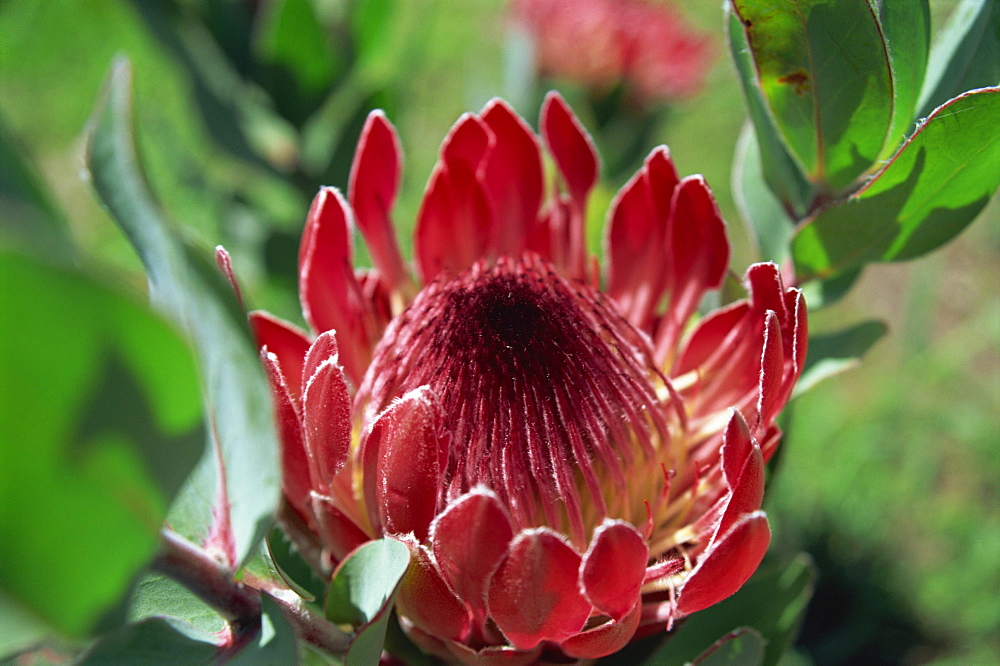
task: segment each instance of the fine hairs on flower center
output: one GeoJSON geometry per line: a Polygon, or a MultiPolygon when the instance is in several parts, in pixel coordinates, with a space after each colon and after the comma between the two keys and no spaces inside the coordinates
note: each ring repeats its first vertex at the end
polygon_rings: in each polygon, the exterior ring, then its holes
{"type": "Polygon", "coordinates": [[[655,371],[643,337],[621,318],[600,293],[585,284],[564,280],[542,259],[529,255],[516,260],[504,257],[491,266],[480,263],[459,276],[430,283],[387,330],[359,393],[372,411],[379,411],[406,392],[427,384],[440,401],[451,443],[444,496],[449,499],[480,483],[492,488],[510,508],[513,520],[523,526],[548,524],[568,533],[574,540],[585,544],[593,527],[606,516],[625,517],[637,511],[624,491],[629,470],[635,465],[654,465],[667,434],[663,410],[654,388],[655,371]]]}

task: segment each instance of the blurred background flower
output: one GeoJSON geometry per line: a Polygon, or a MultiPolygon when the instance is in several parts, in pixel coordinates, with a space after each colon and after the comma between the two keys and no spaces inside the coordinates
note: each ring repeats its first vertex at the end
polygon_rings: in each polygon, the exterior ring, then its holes
{"type": "Polygon", "coordinates": [[[625,86],[633,104],[648,106],[694,96],[701,90],[713,56],[711,39],[688,24],[677,7],[662,1],[628,0],[580,0],[571,3],[558,0],[514,0],[512,7],[513,20],[517,28],[528,33],[534,46],[537,71],[545,77],[563,79],[585,86],[595,95],[607,94],[614,87],[625,86]]]}

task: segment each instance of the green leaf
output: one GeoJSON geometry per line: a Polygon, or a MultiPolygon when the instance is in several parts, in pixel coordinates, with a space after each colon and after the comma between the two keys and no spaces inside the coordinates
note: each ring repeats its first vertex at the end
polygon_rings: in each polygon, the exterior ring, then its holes
{"type": "Polygon", "coordinates": [[[275,528],[268,536],[266,542],[267,550],[270,560],[269,564],[273,567],[275,573],[294,591],[301,597],[307,601],[312,601],[323,598],[326,590],[326,582],[316,573],[296,550],[292,541],[282,530],[275,528]]]}
{"type": "Polygon", "coordinates": [[[871,168],[882,152],[893,121],[893,86],[889,57],[872,2],[825,0],[732,0],[732,4],[743,26],[757,70],[757,80],[782,137],[811,182],[836,191],[846,187],[871,168]]]}
{"type": "Polygon", "coordinates": [[[662,646],[643,663],[660,666],[679,666],[697,658],[721,635],[731,632],[734,627],[748,627],[758,632],[766,641],[763,664],[770,666],[777,663],[796,635],[813,590],[816,571],[810,558],[804,552],[789,562],[766,562],[736,594],[714,606],[694,614],[667,638],[662,646]]]}
{"type": "Polygon", "coordinates": [[[69,232],[68,222],[35,166],[27,157],[15,138],[0,117],[0,241],[34,249],[46,256],[66,260],[74,255],[74,247],[69,232]]]}
{"type": "Polygon", "coordinates": [[[964,94],[939,107],[917,130],[888,165],[863,189],[841,205],[828,209],[800,228],[791,243],[799,279],[827,278],[872,261],[893,261],[913,258],[943,245],[964,229],[979,213],[1000,184],[1000,123],[1000,88],[986,88],[964,94]]]}
{"type": "Polygon", "coordinates": [[[725,9],[728,16],[727,28],[730,50],[746,100],[749,114],[754,126],[758,158],[766,185],[787,211],[793,211],[797,215],[804,214],[811,198],[811,188],[800,167],[791,156],[785,143],[779,134],[763,93],[757,83],[757,75],[744,26],[730,6],[726,4],[725,9]]]}
{"type": "Polygon", "coordinates": [[[888,158],[896,151],[901,140],[913,128],[917,102],[924,79],[930,44],[930,10],[928,0],[913,0],[903,3],[886,0],[877,0],[875,6],[888,52],[892,75],[893,115],[890,130],[879,159],[888,158]]]}
{"type": "MultiPolygon", "coordinates": [[[[174,329],[147,308],[80,273],[56,268],[11,253],[0,256],[0,328],[4,333],[4,352],[0,357],[0,427],[5,443],[0,452],[0,593],[64,634],[81,635],[94,629],[100,617],[120,601],[136,574],[155,553],[165,509],[204,449],[198,383],[190,350],[174,329]]],[[[7,644],[13,623],[0,616],[0,645],[7,644]]]]}
{"type": "Polygon", "coordinates": [[[694,660],[694,664],[698,666],[760,666],[763,662],[766,642],[759,632],[747,627],[743,627],[734,630],[717,641],[711,648],[694,660]]]}
{"type": "Polygon", "coordinates": [[[131,623],[137,623],[160,616],[170,617],[174,627],[196,639],[209,641],[211,636],[221,634],[226,628],[226,622],[217,612],[179,583],[161,574],[146,573],[136,585],[128,604],[127,620],[131,623]]]}
{"type": "MultiPolygon", "coordinates": [[[[204,256],[188,247],[165,217],[149,189],[136,154],[132,123],[131,68],[125,60],[116,61],[105,92],[93,118],[86,157],[92,182],[105,206],[132,242],[148,271],[152,302],[175,321],[192,340],[199,359],[205,405],[227,484],[229,510],[238,560],[248,557],[267,531],[280,494],[278,448],[269,393],[244,314],[228,284],[204,256]]],[[[211,474],[214,453],[206,455],[185,495],[206,501],[216,497],[217,474],[211,474]]],[[[194,502],[198,515],[188,517],[183,528],[173,525],[194,541],[203,540],[212,515],[194,502]]]]}
{"type": "Polygon", "coordinates": [[[391,55],[393,29],[393,23],[397,13],[396,0],[356,0],[351,7],[351,21],[359,65],[364,68],[380,67],[384,68],[387,63],[381,62],[391,55]]]}
{"type": "Polygon", "coordinates": [[[400,582],[409,564],[409,548],[404,544],[389,537],[369,542],[354,551],[340,564],[335,572],[329,588],[325,606],[327,619],[338,624],[360,625],[348,651],[345,664],[370,664],[377,663],[382,650],[392,606],[400,582]]]}
{"type": "Polygon", "coordinates": [[[77,663],[81,666],[113,666],[121,664],[157,666],[168,663],[193,665],[202,664],[207,666],[216,662],[218,647],[208,639],[198,640],[178,628],[170,618],[155,617],[138,623],[125,626],[103,637],[89,649],[77,663]]]}
{"type": "Polygon", "coordinates": [[[807,358],[802,374],[795,388],[794,397],[804,394],[823,380],[858,366],[861,358],[871,347],[887,333],[887,327],[882,321],[869,320],[832,334],[814,335],[810,337],[807,358]]]}
{"type": "Polygon", "coordinates": [[[918,105],[920,118],[929,115],[934,109],[963,92],[981,87],[996,86],[1000,83],[1000,5],[992,0],[964,0],[953,12],[948,23],[938,36],[931,51],[923,88],[918,105]]]}
{"type": "Polygon", "coordinates": [[[836,275],[831,278],[823,280],[811,280],[800,284],[809,310],[814,311],[827,307],[837,302],[847,294],[860,277],[863,272],[862,268],[856,268],[836,275]]]}
{"type": "MultiPolygon", "coordinates": [[[[89,652],[83,663],[89,665],[96,664],[147,663],[151,664],[174,663],[218,663],[219,640],[226,623],[210,608],[180,585],[163,576],[149,575],[139,585],[130,610],[130,617],[134,622],[101,639],[89,652]]],[[[294,631],[287,622],[274,601],[266,595],[261,595],[261,628],[252,642],[225,661],[229,664],[297,664],[298,645],[294,631]]]]}
{"type": "Polygon", "coordinates": [[[231,659],[225,663],[237,666],[257,666],[266,664],[281,665],[290,665],[298,663],[298,647],[295,633],[281,612],[276,602],[266,595],[261,596],[262,617],[261,630],[253,643],[242,649],[231,659]]]}
{"type": "Polygon", "coordinates": [[[325,28],[320,24],[310,0],[278,0],[267,5],[257,36],[256,53],[265,64],[267,85],[276,107],[297,126],[314,111],[342,71],[344,64],[336,60],[334,51],[330,46],[325,28]]]}
{"type": "Polygon", "coordinates": [[[761,260],[782,263],[789,259],[790,253],[789,243],[793,232],[793,223],[782,204],[765,185],[761,167],[759,147],[752,124],[746,123],[738,139],[732,174],[734,200],[757,248],[761,260]]]}

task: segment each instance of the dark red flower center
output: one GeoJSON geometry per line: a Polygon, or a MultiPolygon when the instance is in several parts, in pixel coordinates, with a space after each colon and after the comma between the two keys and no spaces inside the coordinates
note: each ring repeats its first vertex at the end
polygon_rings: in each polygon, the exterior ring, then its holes
{"type": "Polygon", "coordinates": [[[586,284],[565,280],[547,263],[532,255],[516,260],[501,258],[493,267],[479,264],[463,274],[428,285],[390,327],[379,346],[360,392],[373,412],[383,410],[395,398],[427,384],[439,399],[451,439],[445,495],[451,498],[481,483],[493,489],[507,504],[515,521],[523,526],[549,524],[585,544],[593,527],[610,512],[616,518],[635,509],[622,504],[628,469],[638,460],[651,461],[666,436],[665,418],[653,383],[657,375],[645,341],[598,291],[586,284]]]}

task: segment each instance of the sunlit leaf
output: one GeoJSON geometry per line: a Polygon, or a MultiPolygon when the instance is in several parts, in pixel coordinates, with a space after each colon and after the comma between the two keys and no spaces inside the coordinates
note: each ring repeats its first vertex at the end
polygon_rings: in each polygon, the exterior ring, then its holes
{"type": "MultiPolygon", "coordinates": [[[[89,173],[100,198],[131,241],[148,271],[152,302],[175,321],[192,340],[199,360],[205,403],[226,474],[229,510],[238,560],[249,556],[266,532],[279,496],[279,468],[276,439],[269,393],[245,317],[229,287],[205,255],[188,247],[164,216],[153,197],[136,156],[132,122],[131,69],[126,61],[115,63],[105,94],[94,115],[87,153],[89,173]]],[[[215,498],[217,478],[207,467],[214,464],[213,454],[205,457],[186,495],[208,502],[215,498]]],[[[197,516],[188,516],[187,525],[174,527],[196,542],[204,539],[211,515],[202,509],[197,516]]]]}
{"type": "Polygon", "coordinates": [[[882,321],[866,321],[835,333],[810,336],[807,359],[801,376],[795,387],[794,397],[803,394],[823,380],[846,371],[857,366],[862,356],[879,340],[887,333],[887,327],[882,321]]]}
{"type": "Polygon", "coordinates": [[[148,572],[136,585],[128,604],[128,622],[137,623],[159,616],[171,617],[173,627],[199,640],[209,640],[212,635],[221,633],[226,628],[226,622],[217,612],[179,583],[161,574],[148,572]]]}
{"type": "Polygon", "coordinates": [[[145,665],[151,666],[168,663],[196,665],[201,664],[207,665],[215,663],[219,648],[206,637],[199,640],[180,630],[170,618],[155,617],[135,624],[125,626],[103,637],[88,650],[77,663],[83,666],[110,666],[116,664],[145,665]]]}
{"type": "Polygon", "coordinates": [[[811,195],[811,188],[800,167],[788,152],[788,148],[779,134],[763,93],[757,82],[757,74],[744,26],[728,4],[724,7],[727,15],[727,33],[731,52],[747,104],[747,109],[754,126],[756,140],[758,144],[757,153],[764,181],[783,206],[799,215],[804,214],[811,195]]]}
{"type": "Polygon", "coordinates": [[[895,151],[903,137],[913,129],[917,102],[924,79],[930,45],[930,10],[928,0],[913,0],[903,3],[886,0],[878,0],[874,4],[887,48],[891,67],[892,82],[893,112],[891,127],[880,158],[890,157],[895,151]]]}
{"type": "Polygon", "coordinates": [[[832,2],[828,0],[732,0],[732,4],[743,26],[756,67],[757,79],[781,135],[811,182],[835,189],[843,188],[870,169],[882,151],[893,120],[893,90],[889,56],[873,5],[869,2],[832,2]]]}
{"type": "Polygon", "coordinates": [[[935,108],[963,92],[981,87],[996,86],[1000,83],[1000,4],[992,0],[963,0],[954,11],[945,27],[938,35],[931,51],[923,88],[918,106],[920,118],[929,115],[935,108]]]}
{"type": "MultiPolygon", "coordinates": [[[[99,617],[118,604],[136,574],[154,554],[166,508],[204,449],[197,376],[190,350],[175,330],[146,307],[77,272],[53,268],[10,253],[0,258],[0,330],[4,331],[4,352],[0,357],[0,427],[4,440],[0,453],[0,592],[61,632],[78,636],[94,629],[99,617]]],[[[0,617],[0,637],[14,624],[0,617]]]]}
{"type": "Polygon", "coordinates": [[[830,278],[821,280],[817,279],[799,283],[810,311],[818,310],[836,303],[845,296],[862,275],[863,269],[859,267],[837,274],[830,278]]]}
{"type": "Polygon", "coordinates": [[[377,663],[382,650],[392,606],[398,586],[409,563],[409,548],[401,542],[388,538],[377,541],[368,542],[351,553],[338,567],[331,582],[326,600],[326,617],[334,623],[360,625],[347,654],[347,664],[362,664],[377,663]]]}
{"type": "Polygon", "coordinates": [[[867,262],[910,259],[935,249],[962,231],[979,213],[1000,184],[1000,100],[1000,88],[987,88],[965,94],[941,106],[918,129],[889,164],[862,190],[841,205],[830,208],[799,229],[791,244],[799,279],[827,278],[867,262]]]}

